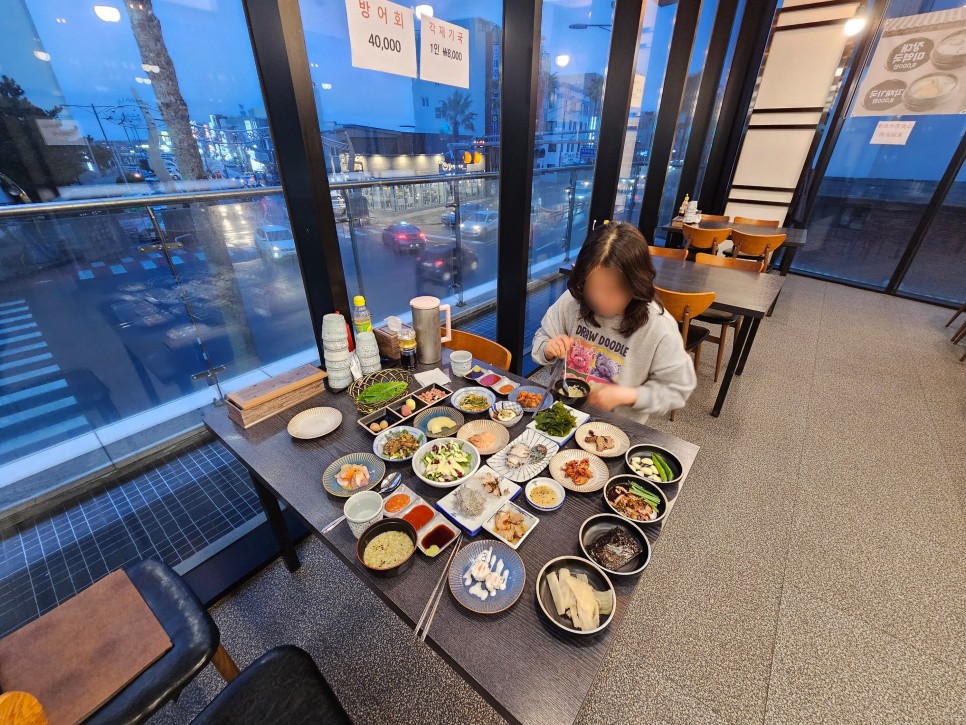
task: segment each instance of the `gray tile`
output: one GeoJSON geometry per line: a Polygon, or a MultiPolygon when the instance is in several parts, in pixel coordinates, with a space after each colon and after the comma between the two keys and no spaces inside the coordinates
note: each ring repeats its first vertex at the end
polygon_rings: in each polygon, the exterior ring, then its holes
{"type": "Polygon", "coordinates": [[[788,587],[783,598],[774,656],[774,669],[769,687],[766,723],[777,725],[797,723],[960,723],[966,721],[966,677],[962,672],[922,655],[910,646],[848,614],[788,587]]]}

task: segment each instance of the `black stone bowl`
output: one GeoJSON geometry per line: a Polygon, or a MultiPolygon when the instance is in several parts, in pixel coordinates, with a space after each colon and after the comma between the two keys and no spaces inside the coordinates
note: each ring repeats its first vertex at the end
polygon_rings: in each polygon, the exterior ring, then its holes
{"type": "Polygon", "coordinates": [[[679,459],[666,449],[652,444],[639,444],[631,446],[625,454],[625,468],[631,475],[645,478],[641,474],[635,471],[631,466],[632,457],[649,457],[654,452],[658,453],[667,464],[671,471],[673,477],[668,481],[653,481],[657,485],[663,487],[669,487],[680,482],[683,475],[683,467],[679,459]]]}
{"type": "Polygon", "coordinates": [[[379,521],[367,529],[357,541],[357,558],[364,567],[375,576],[386,577],[396,576],[408,570],[413,564],[415,556],[417,536],[415,528],[406,520],[394,518],[387,518],[379,521]],[[367,545],[377,536],[388,531],[402,531],[412,540],[413,549],[409,556],[401,563],[391,567],[379,569],[365,565],[364,554],[367,545]]]}
{"type": "Polygon", "coordinates": [[[639,528],[625,519],[615,514],[604,513],[591,516],[582,524],[579,534],[580,547],[585,557],[593,562],[610,575],[621,576],[634,576],[639,574],[645,569],[649,562],[651,554],[650,544],[647,538],[639,528]],[[590,546],[597,538],[615,528],[622,530],[638,543],[642,549],[641,553],[617,569],[612,569],[605,566],[590,553],[590,546]]]}
{"type": "Polygon", "coordinates": [[[617,516],[636,525],[647,525],[659,523],[666,515],[668,507],[668,501],[664,492],[654,483],[637,475],[621,474],[608,479],[603,489],[603,496],[605,504],[617,516]],[[657,518],[649,520],[642,520],[631,518],[620,511],[611,503],[614,497],[614,487],[622,483],[628,486],[632,481],[637,482],[642,488],[653,493],[660,498],[661,502],[658,506],[657,518]]]}
{"type": "Polygon", "coordinates": [[[558,400],[567,405],[573,407],[578,407],[582,406],[590,392],[590,385],[582,380],[572,378],[568,378],[566,382],[571,395],[566,395],[563,391],[563,381],[559,380],[554,384],[553,389],[558,400]],[[583,395],[572,395],[576,391],[581,391],[583,395]]]}

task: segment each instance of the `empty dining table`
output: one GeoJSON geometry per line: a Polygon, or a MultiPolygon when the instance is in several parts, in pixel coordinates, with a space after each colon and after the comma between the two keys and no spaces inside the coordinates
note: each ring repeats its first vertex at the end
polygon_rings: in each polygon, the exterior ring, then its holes
{"type": "MultiPolygon", "coordinates": [[[[655,281],[658,286],[678,292],[715,292],[716,298],[711,308],[740,315],[744,318],[741,328],[736,336],[731,355],[711,415],[718,418],[722,409],[734,376],[742,374],[749,353],[761,322],[777,299],[785,280],[780,276],[700,264],[690,261],[659,257],[651,257],[656,273],[655,281]]],[[[568,275],[572,272],[572,266],[560,267],[560,273],[568,275]]]]}

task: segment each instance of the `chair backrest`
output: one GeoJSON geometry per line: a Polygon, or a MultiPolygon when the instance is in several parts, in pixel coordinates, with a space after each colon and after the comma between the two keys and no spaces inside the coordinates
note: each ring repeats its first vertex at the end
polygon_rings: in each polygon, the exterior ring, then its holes
{"type": "Polygon", "coordinates": [[[662,257],[683,260],[687,258],[687,250],[682,248],[681,249],[664,247],[649,246],[648,251],[651,256],[662,257]]]}
{"type": "Polygon", "coordinates": [[[48,725],[48,719],[39,701],[31,694],[19,691],[11,691],[0,694],[0,723],[14,725],[48,725]]]}
{"type": "Polygon", "coordinates": [[[733,231],[731,237],[734,244],[734,256],[741,255],[755,258],[764,259],[780,247],[786,238],[786,234],[776,234],[768,235],[750,234],[737,231],[733,231]]]}
{"type": "Polygon", "coordinates": [[[686,345],[691,320],[706,311],[714,301],[716,296],[716,292],[685,293],[668,290],[655,286],[656,293],[665,308],[681,326],[682,342],[686,345]]]}
{"type": "Polygon", "coordinates": [[[776,227],[780,226],[780,221],[776,220],[764,220],[746,217],[736,216],[734,220],[734,224],[748,224],[771,227],[776,227]]]}
{"type": "Polygon", "coordinates": [[[730,228],[718,229],[704,229],[686,224],[682,226],[682,233],[685,240],[685,250],[698,250],[715,252],[718,244],[728,238],[731,232],[730,228]]]}
{"type": "Polygon", "coordinates": [[[481,336],[455,329],[452,329],[452,338],[449,342],[443,343],[444,347],[453,350],[462,350],[470,352],[475,359],[497,367],[504,371],[508,370],[511,362],[512,354],[508,349],[499,344],[481,336]]]}
{"type": "Polygon", "coordinates": [[[730,223],[731,221],[730,217],[722,215],[701,214],[701,221],[704,222],[709,221],[730,223]]]}
{"type": "Polygon", "coordinates": [[[726,267],[746,271],[757,272],[761,272],[764,266],[764,262],[756,259],[744,259],[728,257],[724,257],[702,253],[698,253],[695,258],[695,262],[699,264],[704,264],[712,266],[726,267]]]}

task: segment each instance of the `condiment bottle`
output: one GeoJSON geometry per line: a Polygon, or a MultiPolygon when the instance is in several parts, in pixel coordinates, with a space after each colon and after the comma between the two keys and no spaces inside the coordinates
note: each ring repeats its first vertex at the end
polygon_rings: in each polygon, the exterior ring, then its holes
{"type": "Polygon", "coordinates": [[[353,325],[356,333],[370,331],[372,330],[371,316],[367,308],[365,298],[361,295],[356,295],[353,300],[354,308],[352,314],[353,325]]]}
{"type": "Polygon", "coordinates": [[[402,365],[405,369],[412,370],[416,368],[417,360],[417,347],[416,334],[413,328],[404,326],[399,330],[398,335],[399,345],[402,365]]]}

